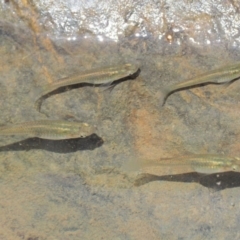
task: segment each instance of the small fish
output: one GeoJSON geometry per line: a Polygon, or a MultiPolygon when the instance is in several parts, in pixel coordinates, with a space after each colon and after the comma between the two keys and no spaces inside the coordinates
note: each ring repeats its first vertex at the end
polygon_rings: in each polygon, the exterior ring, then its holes
{"type": "Polygon", "coordinates": [[[162,98],[161,100],[162,106],[164,105],[167,98],[170,94],[178,90],[195,86],[203,84],[210,84],[208,83],[219,84],[228,83],[231,81],[240,77],[240,64],[238,61],[238,63],[230,65],[224,66],[215,70],[210,71],[193,78],[190,79],[167,87],[161,90],[162,94],[162,98]]]}
{"type": "Polygon", "coordinates": [[[114,81],[130,76],[137,72],[140,69],[136,66],[131,64],[123,64],[125,65],[121,65],[113,66],[105,68],[101,68],[84,72],[68,77],[59,80],[50,84],[43,86],[43,90],[40,97],[36,100],[35,107],[40,111],[41,104],[42,100],[42,98],[48,94],[62,87],[78,84],[82,83],[86,83],[96,85],[109,84],[109,85],[114,81]]]}
{"type": "Polygon", "coordinates": [[[141,169],[141,171],[146,172],[153,170],[159,167],[162,174],[168,174],[168,172],[164,172],[164,168],[175,168],[176,171],[182,171],[176,174],[191,172],[195,172],[205,174],[209,174],[232,171],[240,172],[240,158],[218,155],[207,155],[201,154],[199,155],[184,156],[172,158],[167,158],[156,160],[149,160],[151,161],[143,160],[136,161],[128,165],[126,169],[133,170],[141,169]]]}
{"type": "Polygon", "coordinates": [[[78,122],[72,122],[57,120],[42,120],[38,121],[26,122],[13,125],[0,127],[0,136],[20,136],[24,138],[29,138],[36,137],[45,139],[58,140],[74,138],[83,138],[94,133],[94,127],[92,127],[86,123],[78,122]]]}

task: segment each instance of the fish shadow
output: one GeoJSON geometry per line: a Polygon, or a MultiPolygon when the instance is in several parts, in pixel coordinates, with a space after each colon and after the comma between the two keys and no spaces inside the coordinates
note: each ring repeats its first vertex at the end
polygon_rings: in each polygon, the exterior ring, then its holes
{"type": "Polygon", "coordinates": [[[57,153],[70,153],[80,151],[89,150],[93,150],[103,145],[104,142],[102,138],[101,138],[95,134],[93,134],[85,138],[80,138],[61,140],[52,140],[36,138],[30,138],[20,141],[3,146],[0,147],[0,152],[9,151],[27,151],[35,149],[36,150],[44,150],[57,153]]]}
{"type": "Polygon", "coordinates": [[[198,183],[205,187],[206,187],[215,191],[219,191],[224,189],[231,188],[240,187],[240,173],[238,172],[228,172],[213,174],[207,175],[199,174],[195,172],[190,173],[173,175],[168,175],[160,176],[149,174],[142,174],[135,180],[134,185],[135,186],[141,186],[150,182],[157,181],[170,181],[175,182],[198,183]]]}

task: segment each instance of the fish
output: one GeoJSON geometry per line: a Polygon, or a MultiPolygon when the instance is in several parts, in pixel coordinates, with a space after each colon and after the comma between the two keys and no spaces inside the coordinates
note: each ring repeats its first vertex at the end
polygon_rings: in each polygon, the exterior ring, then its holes
{"type": "Polygon", "coordinates": [[[113,82],[120,79],[134,75],[135,73],[139,71],[139,68],[135,65],[131,64],[127,63],[129,64],[118,65],[104,68],[100,68],[76,74],[65,78],[63,78],[57,81],[46,85],[42,87],[42,90],[40,96],[35,102],[35,106],[38,111],[40,111],[42,101],[45,96],[54,91],[62,87],[64,87],[77,84],[84,83],[95,85],[109,84],[109,86],[113,82]]]}
{"type": "Polygon", "coordinates": [[[235,79],[240,78],[240,62],[237,62],[237,63],[220,67],[220,68],[204,73],[200,75],[181,82],[176,84],[171,85],[166,87],[161,90],[161,102],[162,106],[164,105],[169,95],[170,95],[174,92],[179,90],[196,86],[203,84],[211,84],[209,83],[217,84],[221,84],[228,83],[235,79]]]}
{"type": "Polygon", "coordinates": [[[232,171],[236,172],[240,172],[240,158],[221,155],[203,154],[199,154],[195,155],[190,155],[171,158],[165,158],[154,160],[139,159],[128,163],[125,169],[133,171],[140,170],[146,173],[152,173],[156,174],[156,170],[162,174],[169,174],[168,170],[172,170],[176,173],[173,174],[180,174],[190,172],[196,172],[202,174],[212,174],[216,173],[232,171]]]}
{"type": "Polygon", "coordinates": [[[33,121],[21,123],[5,126],[0,127],[0,136],[20,136],[24,138],[31,138],[35,137],[44,139],[55,140],[59,140],[77,138],[84,138],[94,133],[95,128],[87,123],[81,122],[73,122],[57,120],[40,120],[38,121],[33,121]]]}

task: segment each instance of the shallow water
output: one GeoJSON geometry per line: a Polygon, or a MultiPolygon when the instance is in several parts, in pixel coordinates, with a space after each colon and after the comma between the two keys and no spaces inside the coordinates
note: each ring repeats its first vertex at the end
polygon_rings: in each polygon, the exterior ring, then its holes
{"type": "Polygon", "coordinates": [[[239,239],[238,221],[239,215],[240,173],[224,173],[205,177],[194,173],[172,175],[170,168],[168,172],[151,171],[141,173],[125,171],[123,167],[127,162],[140,157],[150,159],[185,155],[189,153],[202,154],[224,154],[232,156],[240,156],[239,137],[239,95],[240,81],[236,81],[229,86],[217,85],[209,85],[176,92],[169,97],[164,107],[160,107],[161,88],[223,65],[240,60],[238,48],[238,35],[234,35],[235,21],[226,28],[226,16],[237,22],[238,7],[236,1],[225,1],[214,8],[214,4],[197,1],[185,1],[186,8],[174,8],[169,1],[151,1],[147,4],[133,3],[129,2],[126,9],[121,8],[125,1],[118,1],[114,12],[108,7],[116,4],[110,1],[104,8],[99,8],[96,0],[85,4],[85,9],[71,2],[68,10],[74,14],[67,15],[65,23],[61,28],[60,20],[66,7],[57,2],[60,12],[55,4],[48,7],[44,1],[38,6],[15,1],[1,4],[2,16],[0,27],[0,64],[1,68],[0,121],[2,125],[42,119],[62,119],[79,120],[97,126],[96,134],[86,139],[55,141],[36,139],[24,140],[4,137],[0,139],[0,190],[1,194],[0,205],[0,239],[148,239],[239,239]],[[47,98],[42,105],[42,114],[36,111],[34,104],[37,95],[43,85],[69,75],[89,69],[128,62],[139,65],[142,73],[135,79],[121,82],[111,92],[102,87],[86,86],[64,91],[47,98]],[[210,15],[217,11],[223,13],[216,19],[210,15]],[[108,9],[105,20],[101,14],[108,9]],[[181,20],[176,27],[177,20],[181,20]]]}

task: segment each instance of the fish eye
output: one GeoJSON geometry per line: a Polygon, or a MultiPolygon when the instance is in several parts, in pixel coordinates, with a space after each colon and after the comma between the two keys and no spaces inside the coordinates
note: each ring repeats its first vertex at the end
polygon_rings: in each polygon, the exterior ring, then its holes
{"type": "Polygon", "coordinates": [[[81,138],[85,138],[87,136],[84,134],[80,134],[79,138],[80,137],[81,138]]]}
{"type": "Polygon", "coordinates": [[[237,171],[238,170],[238,166],[237,165],[233,165],[232,167],[232,171],[237,171]]]}

